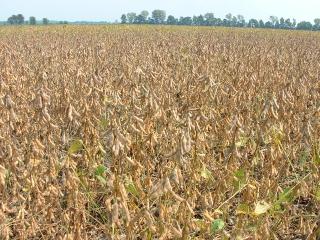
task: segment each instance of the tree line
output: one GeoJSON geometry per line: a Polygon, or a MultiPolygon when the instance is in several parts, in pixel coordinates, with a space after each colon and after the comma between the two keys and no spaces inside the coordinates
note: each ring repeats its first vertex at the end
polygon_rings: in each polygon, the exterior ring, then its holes
{"type": "Polygon", "coordinates": [[[269,21],[258,20],[253,18],[248,21],[246,21],[243,15],[233,15],[230,13],[226,15],[224,19],[217,17],[212,13],[207,13],[203,15],[196,16],[190,17],[191,16],[177,18],[172,15],[166,16],[166,12],[163,10],[153,10],[149,17],[149,11],[144,10],[139,14],[132,12],[126,14],[122,14],[121,19],[121,24],[156,24],[179,25],[209,26],[239,27],[258,28],[288,29],[309,30],[320,30],[320,18],[314,19],[313,25],[311,22],[305,21],[298,22],[294,19],[286,18],[288,19],[282,18],[284,17],[279,18],[275,16],[270,16],[269,21]]]}
{"type": "MultiPolygon", "coordinates": [[[[309,30],[320,31],[320,18],[316,18],[313,23],[306,21],[297,22],[295,19],[286,18],[279,18],[275,16],[270,16],[269,20],[265,22],[262,20],[258,20],[253,18],[248,21],[246,21],[243,15],[233,15],[230,13],[223,18],[215,17],[214,13],[207,13],[203,15],[189,17],[191,16],[177,18],[172,15],[167,16],[165,10],[153,10],[150,16],[148,11],[144,10],[139,14],[132,12],[126,14],[122,14],[121,19],[121,24],[156,24],[179,25],[209,26],[239,27],[260,28],[288,29],[309,30]]],[[[22,14],[11,15],[7,20],[7,24],[14,25],[30,24],[31,25],[41,24],[46,25],[50,23],[49,19],[44,17],[41,21],[37,21],[36,17],[32,16],[27,21],[22,14]]],[[[63,24],[68,24],[67,20],[58,22],[54,21],[54,23],[63,24]]]]}
{"type": "MultiPolygon", "coordinates": [[[[7,20],[7,24],[14,25],[21,25],[26,24],[35,25],[39,23],[43,24],[44,25],[48,25],[50,22],[48,18],[42,18],[41,22],[37,21],[36,17],[32,16],[29,17],[29,20],[25,20],[25,17],[21,14],[16,14],[18,15],[13,15],[8,18],[7,20]]],[[[62,24],[68,24],[68,22],[66,21],[60,21],[57,23],[62,24]]]]}

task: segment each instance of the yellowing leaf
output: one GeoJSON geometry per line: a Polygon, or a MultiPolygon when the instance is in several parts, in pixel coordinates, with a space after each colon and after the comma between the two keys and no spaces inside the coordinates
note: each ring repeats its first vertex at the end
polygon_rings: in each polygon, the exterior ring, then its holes
{"type": "Polygon", "coordinates": [[[206,179],[208,179],[212,178],[212,175],[210,171],[204,166],[200,174],[202,175],[200,176],[206,179]]]}
{"type": "Polygon", "coordinates": [[[101,144],[99,142],[98,148],[99,146],[99,151],[100,149],[101,153],[105,155],[106,153],[106,152],[101,144]]]}
{"type": "Polygon", "coordinates": [[[237,235],[239,236],[236,236],[236,240],[243,240],[246,239],[241,236],[242,235],[237,235]]]}
{"type": "Polygon", "coordinates": [[[283,127],[281,124],[280,126],[276,127],[278,126],[273,126],[271,129],[271,136],[274,144],[280,146],[281,146],[282,142],[283,139],[285,135],[284,134],[283,127]]]}
{"type": "Polygon", "coordinates": [[[73,154],[83,149],[84,145],[83,147],[83,143],[82,140],[76,139],[78,140],[73,141],[70,147],[69,148],[68,152],[69,154],[73,154]]]}
{"type": "Polygon", "coordinates": [[[105,178],[103,176],[97,175],[96,177],[101,184],[101,185],[105,185],[107,182],[105,178]]]}
{"type": "Polygon", "coordinates": [[[269,206],[271,205],[263,201],[261,201],[257,203],[255,207],[254,214],[255,215],[257,216],[265,213],[269,210],[271,206],[269,206]]]}
{"type": "Polygon", "coordinates": [[[221,210],[217,209],[214,211],[214,213],[222,215],[223,213],[221,210]]]}
{"type": "Polygon", "coordinates": [[[320,154],[317,147],[314,148],[313,160],[316,165],[320,165],[320,154]]]}
{"type": "Polygon", "coordinates": [[[251,210],[250,212],[250,206],[247,204],[239,204],[236,210],[236,214],[240,215],[241,214],[250,214],[251,210]]]}
{"type": "Polygon", "coordinates": [[[320,186],[318,186],[318,188],[316,190],[316,195],[315,193],[316,199],[319,203],[320,201],[320,186]]]}
{"type": "Polygon", "coordinates": [[[240,136],[238,140],[235,144],[237,147],[244,147],[248,142],[249,138],[248,138],[244,136],[240,136]]]}

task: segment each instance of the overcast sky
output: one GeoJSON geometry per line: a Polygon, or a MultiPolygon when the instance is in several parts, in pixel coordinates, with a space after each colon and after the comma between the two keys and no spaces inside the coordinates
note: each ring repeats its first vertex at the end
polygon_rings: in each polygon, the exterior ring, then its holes
{"type": "Polygon", "coordinates": [[[240,14],[244,15],[247,20],[250,18],[261,18],[266,21],[271,15],[288,18],[295,18],[299,21],[304,20],[313,21],[314,18],[320,18],[320,0],[225,0],[133,0],[0,0],[0,19],[5,20],[13,14],[22,13],[25,17],[34,16],[40,19],[44,17],[54,20],[67,20],[72,21],[77,20],[100,21],[113,21],[120,18],[121,14],[134,11],[138,13],[142,10],[146,9],[150,12],[155,9],[161,9],[166,10],[167,14],[171,14],[177,17],[184,16],[190,16],[202,14],[209,12],[215,13],[215,16],[223,18],[227,13],[231,13],[235,15],[240,14]]]}

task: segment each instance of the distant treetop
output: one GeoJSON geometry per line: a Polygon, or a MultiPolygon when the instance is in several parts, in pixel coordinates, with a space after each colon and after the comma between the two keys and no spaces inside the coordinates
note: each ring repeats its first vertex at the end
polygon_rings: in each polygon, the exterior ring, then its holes
{"type": "MultiPolygon", "coordinates": [[[[320,18],[316,18],[313,23],[306,21],[302,21],[298,23],[295,19],[286,18],[279,18],[276,16],[270,16],[268,20],[264,22],[263,20],[253,18],[248,21],[245,20],[244,16],[240,15],[234,15],[229,13],[223,18],[216,17],[214,13],[210,12],[203,14],[191,16],[180,16],[179,18],[172,15],[167,15],[165,10],[155,9],[150,13],[144,9],[139,13],[131,12],[124,14],[122,14],[120,20],[121,24],[150,24],[173,25],[200,26],[212,26],[235,27],[258,28],[286,29],[299,30],[305,30],[320,31],[320,18]]],[[[68,21],[49,21],[48,18],[42,18],[42,21],[37,21],[35,16],[30,16],[28,21],[25,21],[25,17],[21,14],[11,15],[7,20],[7,24],[12,25],[18,25],[27,24],[34,25],[39,24],[48,25],[49,23],[54,24],[68,24],[68,21]]],[[[79,22],[73,22],[76,24],[79,22]]]]}
{"type": "Polygon", "coordinates": [[[192,17],[190,16],[176,18],[175,16],[169,15],[166,19],[166,11],[157,9],[152,12],[150,18],[148,12],[144,10],[139,14],[132,12],[125,14],[121,15],[121,24],[156,24],[179,25],[208,26],[240,27],[255,28],[263,28],[286,29],[309,30],[320,30],[320,18],[315,19],[313,24],[309,22],[305,21],[297,23],[295,19],[286,19],[282,17],[280,19],[275,16],[270,16],[269,20],[265,22],[260,19],[256,19],[252,18],[247,22],[244,17],[245,16],[239,15],[234,16],[230,12],[223,19],[215,17],[214,13],[209,12],[203,15],[195,16],[192,17]]]}

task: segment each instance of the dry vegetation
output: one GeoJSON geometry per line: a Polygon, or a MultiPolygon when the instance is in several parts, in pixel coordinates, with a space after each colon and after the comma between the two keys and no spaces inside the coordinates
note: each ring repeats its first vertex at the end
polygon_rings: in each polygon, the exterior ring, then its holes
{"type": "Polygon", "coordinates": [[[0,239],[239,239],[319,239],[320,183],[320,139],[320,37],[319,33],[172,27],[103,26],[53,27],[2,27],[0,31],[0,239]]]}

